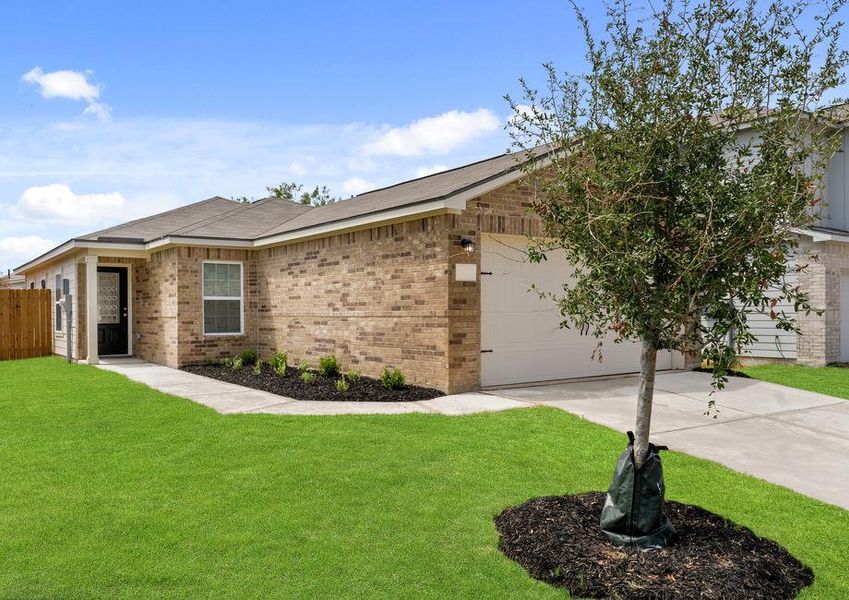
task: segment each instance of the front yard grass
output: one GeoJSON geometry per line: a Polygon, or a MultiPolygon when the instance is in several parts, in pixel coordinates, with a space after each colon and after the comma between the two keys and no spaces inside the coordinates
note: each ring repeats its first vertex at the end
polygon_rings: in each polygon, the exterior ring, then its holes
{"type": "MultiPolygon", "coordinates": [[[[530,497],[606,489],[625,436],[554,409],[539,408],[461,417],[430,415],[299,417],[268,415],[221,415],[199,405],[158,392],[115,374],[48,358],[0,363],[0,598],[295,597],[563,597],[564,593],[530,579],[522,569],[499,553],[493,515],[530,497]]],[[[704,506],[781,543],[816,572],[815,585],[802,593],[805,598],[849,598],[849,513],[703,460],[671,452],[664,455],[669,498],[704,506]]]]}
{"type": "Polygon", "coordinates": [[[849,368],[829,367],[812,367],[790,364],[762,364],[739,369],[744,373],[755,379],[766,381],[808,391],[816,392],[844,399],[849,399],[849,368]]]}

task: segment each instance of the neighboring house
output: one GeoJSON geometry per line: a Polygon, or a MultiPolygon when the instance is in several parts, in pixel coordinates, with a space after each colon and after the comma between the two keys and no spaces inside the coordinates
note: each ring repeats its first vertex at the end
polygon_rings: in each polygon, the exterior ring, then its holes
{"type": "MultiPolygon", "coordinates": [[[[385,365],[401,368],[413,383],[433,386],[450,393],[494,385],[635,372],[639,370],[639,347],[635,344],[605,344],[601,363],[590,358],[597,341],[575,329],[560,329],[558,308],[528,289],[532,283],[544,290],[560,290],[571,269],[555,255],[540,265],[523,261],[526,235],[539,233],[540,221],[530,211],[532,195],[513,156],[505,155],[374,191],[327,206],[311,207],[271,197],[247,205],[217,197],[73,239],[17,269],[37,288],[43,280],[57,291],[55,351],[63,355],[71,342],[73,357],[93,363],[105,355],[131,355],[173,367],[236,354],[246,348],[256,348],[265,357],[277,349],[288,351],[292,362],[332,354],[368,375],[378,375],[385,365]],[[63,289],[72,294],[73,326],[64,332],[58,300],[63,289]]],[[[849,358],[849,332],[839,329],[841,312],[849,317],[849,230],[845,152],[834,163],[844,174],[829,178],[828,191],[832,204],[823,226],[802,236],[802,245],[819,249],[821,260],[798,278],[826,310],[823,316],[800,317],[804,339],[764,328],[762,342],[751,350],[752,356],[794,358],[813,365],[849,358]]],[[[658,360],[659,368],[685,367],[682,355],[665,352],[658,360]]]]}
{"type": "Polygon", "coordinates": [[[7,275],[0,276],[0,289],[26,289],[26,279],[23,275],[13,274],[7,271],[7,275]]]}

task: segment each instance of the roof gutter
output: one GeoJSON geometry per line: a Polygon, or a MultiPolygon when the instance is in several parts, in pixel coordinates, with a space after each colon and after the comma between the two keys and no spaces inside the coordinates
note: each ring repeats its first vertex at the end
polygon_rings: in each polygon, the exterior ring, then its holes
{"type": "Polygon", "coordinates": [[[843,234],[836,232],[828,232],[812,229],[794,229],[793,232],[800,235],[804,235],[810,237],[813,242],[825,242],[829,241],[844,242],[849,242],[849,233],[843,234]]]}

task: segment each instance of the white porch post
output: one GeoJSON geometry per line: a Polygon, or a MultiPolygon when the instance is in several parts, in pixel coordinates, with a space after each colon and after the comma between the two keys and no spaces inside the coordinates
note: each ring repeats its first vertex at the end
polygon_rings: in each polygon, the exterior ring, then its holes
{"type": "Polygon", "coordinates": [[[98,256],[85,256],[85,279],[86,301],[85,311],[86,317],[86,338],[87,360],[88,364],[97,364],[98,360],[97,327],[98,323],[97,264],[98,256]]]}

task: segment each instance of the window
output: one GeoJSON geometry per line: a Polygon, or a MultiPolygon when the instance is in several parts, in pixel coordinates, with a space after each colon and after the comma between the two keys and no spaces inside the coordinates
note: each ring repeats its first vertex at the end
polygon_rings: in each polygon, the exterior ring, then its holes
{"type": "Polygon", "coordinates": [[[55,294],[55,332],[62,332],[62,310],[59,302],[62,296],[62,278],[61,274],[56,274],[54,286],[55,294]]]}
{"type": "Polygon", "coordinates": [[[29,288],[31,289],[35,289],[35,282],[30,282],[29,288]]]}
{"type": "Polygon", "coordinates": [[[243,301],[242,278],[242,263],[208,262],[203,262],[203,310],[204,334],[209,335],[242,334],[242,305],[243,301]]]}

